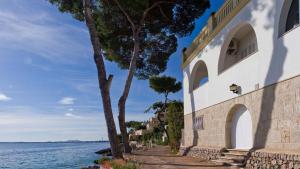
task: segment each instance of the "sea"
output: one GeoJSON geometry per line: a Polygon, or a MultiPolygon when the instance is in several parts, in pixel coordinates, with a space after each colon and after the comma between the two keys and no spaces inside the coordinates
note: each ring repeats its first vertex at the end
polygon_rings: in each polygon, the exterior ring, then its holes
{"type": "Polygon", "coordinates": [[[93,161],[100,158],[100,155],[94,154],[101,149],[110,147],[108,142],[64,142],[30,143],[21,143],[0,143],[0,169],[79,169],[82,167],[86,167],[93,164],[93,161]]]}

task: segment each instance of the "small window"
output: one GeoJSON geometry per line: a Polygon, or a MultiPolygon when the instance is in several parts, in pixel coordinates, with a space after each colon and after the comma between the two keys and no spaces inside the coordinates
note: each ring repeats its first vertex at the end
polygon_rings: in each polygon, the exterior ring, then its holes
{"type": "Polygon", "coordinates": [[[288,14],[286,24],[286,28],[285,32],[287,32],[294,28],[295,27],[299,24],[299,0],[293,0],[290,8],[288,14]]]}
{"type": "Polygon", "coordinates": [[[199,116],[195,118],[194,121],[194,129],[197,130],[203,130],[204,129],[203,120],[203,116],[199,116]]]}

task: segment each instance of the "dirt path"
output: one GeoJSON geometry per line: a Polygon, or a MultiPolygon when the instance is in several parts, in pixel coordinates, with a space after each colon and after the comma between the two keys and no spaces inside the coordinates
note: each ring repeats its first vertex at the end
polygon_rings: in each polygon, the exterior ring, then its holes
{"type": "Polygon", "coordinates": [[[185,155],[184,157],[180,156],[170,153],[170,149],[168,147],[164,146],[155,146],[155,147],[149,150],[143,151],[135,151],[131,156],[130,154],[130,159],[142,165],[142,169],[206,169],[204,168],[211,169],[229,169],[230,167],[219,166],[214,163],[210,162],[206,160],[202,160],[198,158],[186,157],[185,155]]]}

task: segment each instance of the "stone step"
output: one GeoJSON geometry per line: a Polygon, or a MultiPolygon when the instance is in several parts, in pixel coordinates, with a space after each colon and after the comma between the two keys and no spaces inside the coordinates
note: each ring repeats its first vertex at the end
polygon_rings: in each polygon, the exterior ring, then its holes
{"type": "Polygon", "coordinates": [[[249,150],[237,149],[226,149],[228,150],[224,153],[228,153],[236,155],[242,155],[247,156],[249,154],[249,150]]]}
{"type": "Polygon", "coordinates": [[[247,155],[235,153],[223,152],[225,153],[221,153],[221,155],[234,158],[245,158],[247,155]]]}
{"type": "Polygon", "coordinates": [[[222,165],[232,166],[241,167],[245,165],[241,162],[234,162],[230,160],[222,159],[218,159],[216,160],[212,160],[212,162],[217,163],[215,164],[222,165]]]}
{"type": "Polygon", "coordinates": [[[220,159],[232,160],[230,161],[235,162],[244,162],[245,158],[244,156],[235,156],[237,157],[233,156],[221,156],[220,159]]]}

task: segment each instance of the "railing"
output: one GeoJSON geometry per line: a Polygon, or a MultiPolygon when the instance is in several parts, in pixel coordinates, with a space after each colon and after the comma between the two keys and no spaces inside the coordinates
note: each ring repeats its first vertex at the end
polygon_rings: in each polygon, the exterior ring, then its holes
{"type": "Polygon", "coordinates": [[[226,0],[226,1],[218,11],[214,14],[212,14],[208,21],[208,24],[204,27],[200,33],[194,40],[190,46],[190,47],[186,49],[183,53],[183,67],[189,63],[197,54],[198,53],[202,51],[206,46],[219,32],[225,26],[250,0],[226,0]]]}

